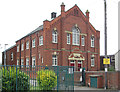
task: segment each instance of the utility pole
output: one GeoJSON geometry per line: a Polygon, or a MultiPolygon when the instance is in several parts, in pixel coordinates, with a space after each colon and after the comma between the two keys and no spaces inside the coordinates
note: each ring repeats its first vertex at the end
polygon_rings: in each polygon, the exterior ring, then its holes
{"type": "MultiPolygon", "coordinates": [[[[107,8],[106,0],[104,0],[104,13],[105,15],[104,16],[105,20],[104,18],[105,23],[104,25],[104,29],[105,35],[104,33],[105,37],[105,58],[107,58],[107,17],[106,6],[107,8]]],[[[107,64],[105,64],[105,89],[107,89],[107,64]]]]}
{"type": "Polygon", "coordinates": [[[6,65],[6,46],[9,44],[5,44],[4,50],[5,48],[4,55],[4,65],[6,65]]]}

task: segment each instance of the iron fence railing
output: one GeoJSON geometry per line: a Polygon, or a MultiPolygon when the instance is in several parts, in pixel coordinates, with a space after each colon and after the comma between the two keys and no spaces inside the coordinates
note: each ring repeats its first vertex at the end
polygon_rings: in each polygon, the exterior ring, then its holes
{"type": "Polygon", "coordinates": [[[31,66],[26,66],[22,65],[24,66],[10,65],[1,65],[0,68],[0,90],[4,91],[9,90],[74,90],[74,71],[73,67],[67,66],[33,66],[35,67],[31,66]]]}

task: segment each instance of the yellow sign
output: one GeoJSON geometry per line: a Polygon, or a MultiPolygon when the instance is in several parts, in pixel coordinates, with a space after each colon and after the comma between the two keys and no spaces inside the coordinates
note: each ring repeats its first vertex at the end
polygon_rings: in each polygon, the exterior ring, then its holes
{"type": "Polygon", "coordinates": [[[104,58],[103,60],[103,64],[110,64],[110,58],[104,58]]]}

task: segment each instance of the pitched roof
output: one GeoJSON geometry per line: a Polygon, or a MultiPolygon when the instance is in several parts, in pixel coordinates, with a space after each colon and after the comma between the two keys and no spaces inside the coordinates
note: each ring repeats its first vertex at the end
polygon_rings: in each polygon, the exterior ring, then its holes
{"type": "Polygon", "coordinates": [[[16,44],[10,47],[4,51],[3,52],[7,51],[11,49],[16,46],[16,44]]]}
{"type": "MultiPolygon", "coordinates": [[[[84,14],[77,5],[76,3],[74,6],[65,12],[65,16],[69,13],[71,13],[69,12],[75,8],[79,8],[78,9],[81,13],[81,17],[82,15],[83,19],[86,19],[86,15],[84,15],[84,14]]],[[[23,37],[16,41],[16,42],[32,34],[33,34],[38,31],[43,30],[43,25],[40,26],[34,30],[23,37]]],[[[61,15],[60,15],[49,22],[51,22],[51,24],[52,24],[61,18],[61,15]]],[[[92,25],[90,22],[88,23],[92,29],[93,30],[96,32],[96,30],[92,25]]]]}
{"type": "Polygon", "coordinates": [[[35,33],[43,29],[43,25],[40,26],[34,30],[23,37],[16,41],[16,42],[28,36],[30,36],[30,35],[35,33]]]}

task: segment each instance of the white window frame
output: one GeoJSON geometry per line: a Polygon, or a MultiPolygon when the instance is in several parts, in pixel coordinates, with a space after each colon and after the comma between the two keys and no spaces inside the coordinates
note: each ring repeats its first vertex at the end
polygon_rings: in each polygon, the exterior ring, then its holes
{"type": "Polygon", "coordinates": [[[57,43],[57,38],[58,40],[57,35],[57,31],[55,30],[53,31],[52,32],[52,41],[53,43],[57,43]]]}
{"type": "Polygon", "coordinates": [[[23,68],[24,63],[24,59],[21,59],[21,67],[23,68]]]}
{"type": "Polygon", "coordinates": [[[43,44],[43,36],[40,36],[39,39],[39,45],[42,46],[43,44]]]}
{"type": "Polygon", "coordinates": [[[70,63],[75,63],[75,60],[70,60],[70,63]]]}
{"type": "Polygon", "coordinates": [[[42,65],[43,63],[43,56],[42,58],[42,65]]]}
{"type": "Polygon", "coordinates": [[[17,52],[19,52],[19,45],[17,45],[17,52]]]}
{"type": "Polygon", "coordinates": [[[39,60],[40,58],[40,52],[39,54],[39,60]]]}
{"type": "Polygon", "coordinates": [[[11,54],[11,61],[13,61],[13,51],[11,54]]]}
{"type": "Polygon", "coordinates": [[[53,55],[52,58],[52,66],[57,66],[57,55],[53,55]]]}
{"type": "Polygon", "coordinates": [[[94,67],[95,65],[95,58],[93,57],[91,57],[91,67],[94,67]]]}
{"type": "Polygon", "coordinates": [[[77,28],[73,28],[72,33],[72,44],[74,45],[78,45],[79,47],[80,43],[80,30],[77,28]]]}
{"type": "Polygon", "coordinates": [[[32,67],[35,67],[36,65],[36,59],[34,55],[32,58],[32,67]]]}
{"type": "Polygon", "coordinates": [[[85,36],[82,36],[81,39],[81,45],[84,46],[85,46],[85,36]]]}
{"type": "Polygon", "coordinates": [[[67,33],[67,44],[70,44],[70,33],[67,33]]]}
{"type": "Polygon", "coordinates": [[[26,60],[26,67],[29,67],[29,57],[27,57],[26,60]]]}
{"type": "Polygon", "coordinates": [[[35,46],[35,37],[32,41],[32,48],[36,47],[35,46]]]}
{"type": "Polygon", "coordinates": [[[91,47],[94,47],[94,36],[91,36],[91,47]]]}
{"type": "Polygon", "coordinates": [[[21,46],[21,51],[25,50],[24,49],[24,43],[22,43],[21,46]]]}
{"type": "Polygon", "coordinates": [[[78,64],[82,64],[82,61],[80,60],[78,60],[78,64]]]}
{"type": "Polygon", "coordinates": [[[17,65],[19,65],[19,59],[17,59],[17,65]]]}
{"type": "Polygon", "coordinates": [[[29,41],[27,41],[26,44],[26,49],[29,49],[29,41]]]}

